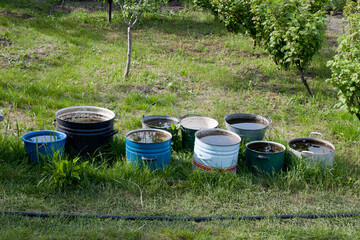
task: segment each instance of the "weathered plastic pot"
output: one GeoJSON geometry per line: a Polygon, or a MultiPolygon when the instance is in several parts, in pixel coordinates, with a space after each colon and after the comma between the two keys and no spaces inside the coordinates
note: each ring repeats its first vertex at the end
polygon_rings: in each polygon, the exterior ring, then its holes
{"type": "Polygon", "coordinates": [[[305,164],[311,167],[316,167],[318,166],[324,168],[332,167],[334,159],[335,151],[335,146],[329,142],[318,138],[310,137],[313,135],[317,135],[323,137],[321,133],[313,132],[306,138],[296,138],[289,141],[288,142],[287,146],[290,153],[293,156],[301,160],[305,164]]]}
{"type": "Polygon", "coordinates": [[[57,131],[63,132],[67,134],[68,138],[66,142],[66,150],[70,152],[74,152],[80,155],[84,155],[93,153],[99,148],[107,144],[113,139],[113,135],[117,133],[113,128],[115,113],[110,110],[101,107],[85,106],[76,106],[74,107],[69,107],[58,110],[55,114],[56,119],[54,121],[57,131]]]}
{"type": "Polygon", "coordinates": [[[127,162],[135,166],[140,167],[146,164],[151,170],[162,169],[168,167],[170,163],[171,157],[171,143],[172,135],[168,131],[157,129],[138,129],[129,132],[125,135],[126,147],[126,154],[127,162]]]}
{"type": "Polygon", "coordinates": [[[182,137],[183,148],[192,150],[194,149],[195,139],[195,134],[198,130],[205,129],[212,129],[217,128],[219,124],[218,121],[212,118],[200,116],[190,116],[188,117],[182,118],[180,122],[182,137]]]}
{"type": "Polygon", "coordinates": [[[244,142],[254,141],[263,139],[267,129],[270,125],[272,121],[267,113],[261,108],[254,104],[249,103],[245,102],[234,106],[230,108],[225,117],[224,117],[226,129],[239,135],[244,142]],[[235,113],[229,114],[232,109],[240,105],[246,105],[246,104],[254,106],[262,110],[266,114],[267,118],[259,115],[248,113],[235,113]]]}
{"type": "Polygon", "coordinates": [[[236,134],[226,130],[218,129],[206,129],[202,130],[198,130],[195,134],[195,141],[193,161],[193,169],[208,172],[217,172],[215,171],[228,172],[234,174],[236,173],[238,157],[239,149],[241,138],[236,134]]]}
{"type": "Polygon", "coordinates": [[[179,122],[180,120],[178,112],[174,105],[170,102],[166,100],[158,100],[149,105],[143,114],[143,116],[141,120],[143,129],[144,128],[151,128],[156,129],[165,130],[173,134],[174,134],[173,130],[171,128],[172,124],[176,126],[179,122]],[[160,115],[154,115],[146,116],[146,112],[150,109],[149,108],[160,101],[164,101],[167,102],[172,105],[172,106],[176,112],[177,116],[177,117],[168,116],[160,115]]]}
{"type": "Polygon", "coordinates": [[[254,141],[246,144],[246,160],[249,167],[252,171],[259,173],[263,173],[273,175],[281,171],[284,165],[284,157],[286,148],[282,144],[274,142],[268,141],[254,141]]]}
{"type": "Polygon", "coordinates": [[[24,141],[25,151],[29,158],[29,160],[35,163],[43,163],[44,161],[53,157],[55,153],[58,153],[60,157],[63,156],[65,147],[65,141],[67,137],[65,133],[49,130],[43,130],[39,131],[35,131],[27,133],[22,136],[22,140],[24,141]]]}

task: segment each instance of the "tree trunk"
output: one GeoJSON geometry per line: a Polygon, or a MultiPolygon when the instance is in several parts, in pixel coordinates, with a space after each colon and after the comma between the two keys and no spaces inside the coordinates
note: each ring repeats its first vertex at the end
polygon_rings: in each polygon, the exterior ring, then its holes
{"type": "Polygon", "coordinates": [[[126,68],[124,76],[126,78],[128,75],[130,70],[131,54],[132,40],[132,36],[131,27],[128,27],[128,46],[127,61],[126,68]]]}
{"type": "Polygon", "coordinates": [[[62,0],[61,9],[64,10],[64,8],[65,0],[62,0]]]}
{"type": "Polygon", "coordinates": [[[108,6],[109,4],[108,13],[108,22],[111,23],[112,9],[113,0],[108,0],[108,6]]]}
{"type": "Polygon", "coordinates": [[[298,64],[298,68],[300,72],[301,79],[303,83],[306,87],[308,91],[308,93],[309,93],[312,98],[313,96],[313,95],[309,86],[305,78],[303,72],[303,68],[299,65],[301,64],[298,64]]]}

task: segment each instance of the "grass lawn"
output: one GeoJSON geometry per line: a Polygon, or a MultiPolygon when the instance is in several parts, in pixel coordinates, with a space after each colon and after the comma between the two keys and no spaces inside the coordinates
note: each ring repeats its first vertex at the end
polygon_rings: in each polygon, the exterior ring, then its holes
{"type": "MultiPolygon", "coordinates": [[[[306,76],[316,97],[310,99],[296,69],[279,70],[265,51],[260,47],[254,48],[252,40],[244,35],[230,33],[208,13],[193,9],[175,9],[151,15],[145,14],[133,30],[132,64],[129,78],[124,79],[127,45],[126,24],[115,10],[111,24],[107,23],[106,5],[101,8],[101,2],[87,1],[66,1],[64,11],[52,1],[38,0],[0,0],[0,110],[6,117],[0,124],[0,210],[61,213],[188,217],[294,214],[360,213],[360,123],[356,117],[337,107],[337,93],[326,80],[332,74],[325,64],[334,54],[341,31],[329,27],[327,37],[320,54],[315,56],[306,76]],[[217,119],[221,128],[225,128],[224,117],[232,106],[246,101],[258,105],[271,116],[273,123],[266,133],[265,139],[285,144],[292,138],[308,136],[310,132],[321,132],[324,139],[334,144],[336,148],[334,165],[330,170],[310,169],[286,159],[286,169],[274,177],[263,176],[252,173],[245,163],[244,146],[241,146],[237,174],[203,174],[192,170],[192,152],[182,150],[172,151],[171,167],[163,171],[151,171],[147,169],[133,169],[126,164],[124,135],[130,130],[141,128],[141,118],[146,108],[155,101],[165,99],[174,103],[179,114],[199,114],[217,119]],[[120,131],[109,148],[73,162],[74,157],[67,155],[62,159],[73,165],[88,162],[79,172],[80,180],[75,177],[65,178],[64,187],[59,188],[53,177],[57,177],[52,164],[36,165],[29,162],[20,136],[30,131],[56,128],[52,125],[57,109],[79,105],[106,107],[116,113],[114,128],[120,131]]],[[[234,239],[360,239],[360,218],[289,219],[285,220],[270,218],[259,220],[219,220],[206,222],[182,221],[133,221],[59,217],[37,218],[0,214],[0,239],[47,239],[51,238],[70,239],[234,239]]],[[[148,114],[176,115],[176,111],[165,102],[152,107],[148,114]]],[[[265,114],[262,110],[246,105],[231,110],[265,114]]]]}

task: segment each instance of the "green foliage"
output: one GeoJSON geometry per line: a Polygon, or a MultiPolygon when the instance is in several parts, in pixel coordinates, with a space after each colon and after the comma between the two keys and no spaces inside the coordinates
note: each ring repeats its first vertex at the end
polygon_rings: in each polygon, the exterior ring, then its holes
{"type": "Polygon", "coordinates": [[[302,4],[302,1],[296,0],[278,1],[269,0],[265,1],[259,1],[257,6],[252,9],[257,16],[256,21],[256,27],[261,34],[263,44],[266,49],[271,55],[276,63],[282,67],[287,68],[291,65],[295,65],[304,69],[310,62],[314,54],[318,52],[324,39],[326,23],[325,22],[326,19],[323,12],[319,11],[315,13],[310,12],[309,5],[302,4]]]}
{"type": "Polygon", "coordinates": [[[295,65],[299,69],[302,80],[311,95],[311,91],[304,77],[303,71],[307,68],[313,57],[319,51],[325,35],[326,22],[326,18],[323,10],[329,1],[311,0],[304,1],[300,0],[237,0],[233,1],[229,0],[215,0],[211,1],[199,1],[198,5],[211,10],[216,13],[230,31],[239,32],[244,32],[251,36],[256,44],[261,43],[274,59],[275,63],[286,69],[291,65],[295,65]]]}
{"type": "Polygon", "coordinates": [[[253,20],[254,15],[251,11],[251,6],[252,0],[214,0],[211,2],[219,16],[220,16],[228,29],[228,30],[236,32],[245,32],[254,38],[256,34],[255,27],[253,20]]]}
{"type": "Polygon", "coordinates": [[[88,175],[92,174],[94,170],[94,167],[90,165],[88,161],[81,162],[79,158],[69,159],[71,160],[56,158],[56,157],[51,161],[45,164],[43,170],[43,174],[44,178],[41,182],[45,180],[52,182],[53,181],[58,188],[62,189],[65,187],[74,185],[83,181],[87,179],[88,175]]]}
{"type": "Polygon", "coordinates": [[[212,0],[193,0],[194,6],[196,6],[205,10],[210,10],[213,14],[217,15],[217,13],[216,9],[212,3],[212,0]]]}
{"type": "Polygon", "coordinates": [[[342,11],[345,7],[347,3],[347,2],[351,1],[350,2],[353,0],[330,0],[326,5],[326,10],[335,11],[342,11]]]}
{"type": "Polygon", "coordinates": [[[315,13],[319,11],[325,10],[329,8],[329,4],[330,4],[335,1],[333,0],[307,0],[303,2],[307,5],[310,12],[315,13]]]}
{"type": "Polygon", "coordinates": [[[300,72],[302,80],[310,95],[313,95],[304,77],[304,72],[310,63],[313,57],[320,49],[325,36],[326,18],[323,11],[313,12],[313,5],[305,3],[300,0],[269,0],[263,1],[259,0],[255,0],[252,10],[256,17],[254,19],[257,32],[257,37],[260,38],[265,49],[270,53],[276,64],[286,69],[293,65],[297,67],[300,72]]]}
{"type": "Polygon", "coordinates": [[[180,126],[180,124],[175,125],[175,124],[172,123],[171,125],[172,139],[172,146],[174,150],[180,150],[182,148],[182,144],[181,137],[179,132],[180,126]]]}
{"type": "Polygon", "coordinates": [[[121,12],[124,17],[128,18],[129,22],[135,21],[136,17],[140,14],[146,12],[154,12],[160,9],[161,6],[167,3],[167,0],[145,0],[141,1],[135,0],[114,0],[115,4],[121,7],[121,12]]]}
{"type": "MultiPolygon", "coordinates": [[[[355,114],[360,119],[360,22],[360,15],[356,12],[355,14],[348,16],[348,30],[346,34],[341,37],[337,52],[333,60],[328,62],[328,66],[331,68],[332,74],[331,78],[328,81],[339,91],[338,96],[339,94],[340,105],[347,107],[350,113],[355,114]]],[[[360,11],[358,7],[356,11],[360,11]]]]}
{"type": "Polygon", "coordinates": [[[347,3],[345,7],[344,8],[344,13],[346,16],[350,16],[350,18],[352,14],[354,14],[359,13],[360,3],[360,1],[358,0],[347,0],[347,3]]]}

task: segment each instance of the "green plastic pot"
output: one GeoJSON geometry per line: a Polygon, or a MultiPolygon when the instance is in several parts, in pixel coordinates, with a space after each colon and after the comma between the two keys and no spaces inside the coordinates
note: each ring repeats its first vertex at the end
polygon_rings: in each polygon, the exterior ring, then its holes
{"type": "Polygon", "coordinates": [[[260,173],[268,174],[270,175],[274,175],[281,171],[284,165],[285,146],[281,144],[275,142],[267,141],[254,141],[246,144],[246,157],[247,163],[250,169],[255,172],[260,173]]]}

